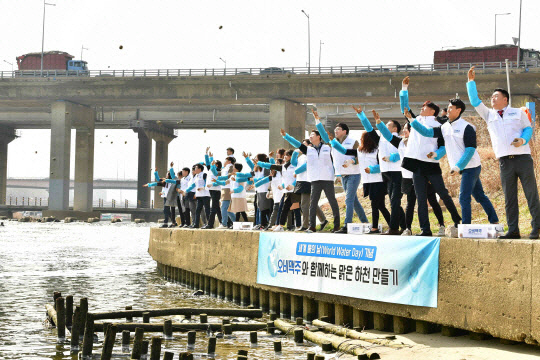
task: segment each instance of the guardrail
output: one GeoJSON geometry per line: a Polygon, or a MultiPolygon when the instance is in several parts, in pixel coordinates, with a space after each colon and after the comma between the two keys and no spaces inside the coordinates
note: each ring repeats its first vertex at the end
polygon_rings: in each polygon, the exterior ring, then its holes
{"type": "MultiPolygon", "coordinates": [[[[94,77],[175,77],[208,76],[240,76],[292,74],[311,75],[366,73],[417,72],[424,71],[428,72],[458,70],[467,70],[473,65],[480,69],[503,69],[507,66],[505,62],[472,62],[467,63],[437,64],[395,65],[359,66],[302,67],[277,67],[255,68],[221,68],[199,69],[157,69],[135,70],[92,70],[86,71],[44,70],[28,70],[4,71],[0,72],[0,78],[51,77],[79,77],[83,78],[94,77]]],[[[519,67],[524,69],[540,67],[540,60],[533,60],[529,61],[521,61],[519,67]]],[[[517,61],[511,61],[508,66],[513,69],[518,67],[517,61]]]]}

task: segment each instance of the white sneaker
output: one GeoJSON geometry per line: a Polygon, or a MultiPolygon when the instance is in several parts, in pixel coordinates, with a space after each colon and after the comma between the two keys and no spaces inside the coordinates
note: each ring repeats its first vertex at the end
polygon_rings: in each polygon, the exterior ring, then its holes
{"type": "Polygon", "coordinates": [[[284,230],[285,229],[281,226],[277,226],[271,231],[276,232],[283,232],[284,230]]]}
{"type": "Polygon", "coordinates": [[[446,228],[445,235],[448,237],[453,238],[457,238],[458,236],[458,231],[457,227],[453,226],[446,228]]]}
{"type": "Polygon", "coordinates": [[[412,235],[412,231],[410,229],[406,229],[402,232],[401,236],[410,236],[412,235]]]}
{"type": "Polygon", "coordinates": [[[437,235],[440,236],[445,236],[445,226],[440,226],[439,231],[437,235]]]}
{"type": "Polygon", "coordinates": [[[228,229],[228,227],[227,226],[223,226],[221,223],[217,228],[218,229],[228,229]]]}

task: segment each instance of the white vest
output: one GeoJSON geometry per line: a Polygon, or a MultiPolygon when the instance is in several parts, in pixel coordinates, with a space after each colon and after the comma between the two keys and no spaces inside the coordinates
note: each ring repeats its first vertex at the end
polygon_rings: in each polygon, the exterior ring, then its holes
{"type": "MultiPolygon", "coordinates": [[[[270,188],[270,184],[269,182],[267,183],[262,185],[256,188],[256,193],[264,193],[268,192],[269,186],[270,188]]],[[[260,171],[257,171],[255,172],[254,181],[255,182],[265,177],[264,174],[264,170],[260,171]]]]}
{"type": "MultiPolygon", "coordinates": [[[[399,150],[382,136],[380,136],[379,145],[379,153],[378,153],[381,172],[401,171],[401,165],[402,161],[401,159],[396,162],[383,161],[382,157],[389,157],[393,153],[397,153],[399,150]]],[[[397,133],[393,133],[392,135],[397,135],[397,133]]]]}
{"type": "MultiPolygon", "coordinates": [[[[360,167],[356,164],[350,165],[346,168],[342,166],[347,160],[354,159],[356,156],[345,155],[336,150],[332,148],[332,155],[334,162],[334,167],[335,175],[343,175],[360,174],[360,167]]],[[[352,149],[356,141],[351,136],[347,136],[345,140],[340,144],[346,149],[352,149]]]]}
{"type": "Polygon", "coordinates": [[[369,173],[369,174],[365,172],[365,168],[379,164],[378,163],[377,155],[379,150],[375,149],[372,153],[366,153],[358,151],[358,157],[359,165],[362,170],[362,174],[361,177],[362,183],[374,183],[383,181],[381,173],[373,174],[369,173]]]}
{"type": "Polygon", "coordinates": [[[282,174],[283,193],[289,193],[293,191],[295,189],[291,190],[286,189],[288,185],[292,185],[295,180],[295,176],[294,178],[295,173],[294,172],[296,168],[295,166],[291,165],[290,165],[286,170],[284,164],[282,170],[281,176],[282,174]]]}
{"type": "Polygon", "coordinates": [[[172,187],[173,188],[172,184],[168,183],[164,183],[166,184],[162,187],[161,196],[161,197],[166,199],[170,190],[171,191],[172,187]]]}
{"type": "Polygon", "coordinates": [[[180,189],[184,191],[188,188],[191,182],[191,175],[188,175],[184,177],[180,180],[180,189]]]}
{"type": "Polygon", "coordinates": [[[531,154],[529,144],[524,145],[517,148],[511,145],[513,140],[520,137],[524,128],[521,119],[522,113],[521,109],[515,108],[507,107],[503,114],[503,118],[501,118],[496,110],[490,109],[486,120],[491,139],[493,149],[496,157],[499,158],[505,156],[512,155],[531,154]]]}
{"type": "MultiPolygon", "coordinates": [[[[306,168],[306,171],[303,172],[297,175],[296,180],[297,178],[297,182],[309,182],[308,177],[308,173],[306,168]]],[[[307,158],[306,155],[302,154],[301,153],[298,157],[297,169],[298,168],[300,167],[307,162],[307,158]]]]}
{"type": "MultiPolygon", "coordinates": [[[[195,183],[196,187],[195,196],[198,197],[209,197],[210,195],[208,188],[206,187],[206,183],[203,177],[204,173],[203,171],[195,176],[195,183]],[[199,190],[199,188],[201,188],[204,190],[199,190]]],[[[207,177],[208,179],[208,174],[207,177]]]]}
{"type": "Polygon", "coordinates": [[[246,198],[246,187],[248,186],[247,181],[242,183],[238,183],[235,181],[231,181],[230,184],[231,193],[231,198],[246,198]],[[243,190],[242,191],[238,193],[234,193],[233,190],[239,186],[243,186],[243,190]]]}
{"type": "MultiPolygon", "coordinates": [[[[461,158],[465,151],[465,147],[463,138],[466,127],[471,124],[461,118],[451,123],[448,121],[441,126],[442,134],[444,138],[447,157],[450,167],[454,167],[461,158]]],[[[473,156],[464,169],[475,168],[481,165],[480,157],[476,149],[473,156]]]]}
{"type": "MultiPolygon", "coordinates": [[[[228,176],[229,174],[230,169],[233,165],[231,164],[229,164],[223,167],[222,168],[220,175],[223,176],[228,176]]],[[[227,184],[221,187],[223,189],[231,189],[230,184],[227,184]]]]}
{"type": "MultiPolygon", "coordinates": [[[[402,140],[398,148],[398,151],[400,155],[401,159],[403,159],[404,158],[407,146],[405,144],[405,140],[402,140]]],[[[401,168],[402,178],[412,179],[413,175],[414,174],[410,171],[402,167],[401,168]]]]}
{"type": "Polygon", "coordinates": [[[307,149],[307,166],[308,178],[310,182],[322,180],[325,181],[334,181],[334,171],[331,154],[331,147],[323,143],[319,153],[314,147],[308,146],[307,149]]]}
{"type": "MultiPolygon", "coordinates": [[[[430,138],[422,136],[415,130],[411,127],[407,148],[406,146],[405,157],[411,158],[426,162],[438,163],[440,161],[426,157],[428,153],[437,151],[438,147],[436,138],[430,138]]],[[[424,126],[430,128],[440,127],[440,124],[434,116],[419,116],[415,119],[420,122],[424,126]]]]}
{"type": "Polygon", "coordinates": [[[282,185],[282,177],[281,172],[277,171],[276,172],[276,176],[272,177],[271,186],[274,203],[278,203],[280,202],[283,195],[283,190],[277,189],[279,188],[277,187],[282,185]]]}
{"type": "Polygon", "coordinates": [[[197,177],[196,175],[192,175],[188,182],[188,186],[186,187],[190,187],[193,184],[195,184],[195,188],[191,191],[189,192],[196,192],[196,187],[197,189],[196,182],[196,177],[197,177]]]}
{"type": "MultiPolygon", "coordinates": [[[[209,171],[207,177],[207,186],[208,184],[212,184],[215,182],[213,181],[217,181],[217,176],[216,176],[211,172],[213,171],[209,171]]],[[[207,189],[211,190],[221,191],[221,186],[219,185],[215,185],[217,186],[212,186],[209,188],[207,189]]],[[[220,173],[219,171],[218,174],[220,173]]]]}

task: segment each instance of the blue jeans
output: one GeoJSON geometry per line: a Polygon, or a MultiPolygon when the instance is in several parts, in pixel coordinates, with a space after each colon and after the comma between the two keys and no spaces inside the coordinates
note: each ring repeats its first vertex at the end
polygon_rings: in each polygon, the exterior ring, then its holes
{"type": "Polygon", "coordinates": [[[491,224],[500,222],[492,204],[488,197],[484,193],[480,178],[481,166],[479,166],[474,168],[464,169],[462,173],[462,177],[460,189],[459,200],[462,212],[462,224],[471,224],[471,194],[475,199],[483,208],[488,217],[488,220],[491,224]]]}
{"type": "Polygon", "coordinates": [[[227,227],[228,219],[230,218],[233,223],[235,220],[235,214],[227,211],[230,204],[230,200],[222,200],[221,203],[222,224],[222,225],[226,227],[227,227]]]}
{"type": "Polygon", "coordinates": [[[353,174],[351,175],[342,176],[342,184],[344,189],[346,193],[345,203],[346,207],[345,222],[344,221],[345,226],[349,223],[351,223],[353,218],[354,212],[356,213],[362,223],[367,223],[368,221],[365,212],[358,199],[357,194],[357,190],[359,186],[361,178],[360,174],[353,174]]]}

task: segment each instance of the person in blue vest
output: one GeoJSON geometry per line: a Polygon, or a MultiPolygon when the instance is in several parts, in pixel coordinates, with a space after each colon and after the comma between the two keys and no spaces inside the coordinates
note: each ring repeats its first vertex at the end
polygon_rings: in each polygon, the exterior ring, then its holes
{"type": "Polygon", "coordinates": [[[324,191],[332,210],[334,221],[334,225],[333,232],[337,232],[340,228],[340,218],[339,207],[335,196],[334,181],[334,168],[331,153],[331,147],[323,142],[322,136],[326,136],[325,142],[329,142],[328,136],[322,124],[316,111],[312,111],[315,119],[317,130],[312,130],[309,137],[312,146],[306,146],[293,137],[286,133],[284,129],[280,129],[281,135],[293,146],[299,149],[299,151],[307,156],[307,167],[308,179],[311,183],[311,191],[309,217],[310,215],[309,227],[306,233],[312,233],[316,231],[316,212],[321,193],[324,191]]]}
{"type": "Polygon", "coordinates": [[[475,70],[473,66],[468,73],[467,89],[470,102],[477,112],[486,122],[495,156],[499,160],[501,181],[505,199],[505,206],[508,229],[507,233],[501,236],[502,239],[517,239],[521,238],[519,225],[518,178],[522,185],[532,219],[531,222],[532,230],[529,236],[530,239],[538,239],[540,226],[540,203],[534,169],[534,165],[529,144],[533,131],[527,115],[521,109],[509,107],[510,94],[506,90],[499,88],[495,89],[491,96],[491,109],[484,105],[478,96],[475,80],[475,70]]]}
{"type": "Polygon", "coordinates": [[[453,177],[462,174],[459,198],[462,214],[462,224],[471,224],[471,195],[482,206],[488,217],[488,221],[492,224],[497,224],[499,220],[495,210],[491,202],[484,192],[480,178],[481,166],[480,156],[477,151],[477,139],[475,127],[466,121],[461,117],[466,107],[463,101],[459,99],[451,99],[447,108],[447,114],[448,120],[440,127],[432,128],[426,127],[415,120],[410,123],[412,128],[416,130],[421,135],[427,137],[440,138],[444,138],[447,158],[451,169],[450,173],[453,177]]]}

